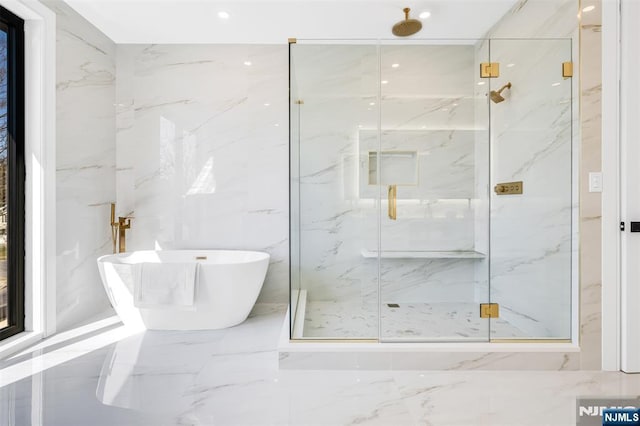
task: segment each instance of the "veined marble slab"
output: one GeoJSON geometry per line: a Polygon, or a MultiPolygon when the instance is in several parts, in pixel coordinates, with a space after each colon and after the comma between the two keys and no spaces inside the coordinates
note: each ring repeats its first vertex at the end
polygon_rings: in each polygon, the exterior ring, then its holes
{"type": "Polygon", "coordinates": [[[175,249],[188,248],[249,249],[270,252],[271,262],[260,297],[263,302],[286,302],[288,290],[288,229],[287,46],[219,45],[123,45],[118,48],[118,90],[117,175],[119,204],[124,211],[135,216],[129,236],[129,249],[175,249]]]}
{"type": "Polygon", "coordinates": [[[352,369],[331,370],[329,362],[311,369],[279,368],[277,342],[284,315],[282,308],[258,306],[246,322],[230,329],[193,332],[146,332],[110,341],[121,328],[115,324],[106,329],[74,330],[67,336],[58,335],[41,342],[36,349],[15,356],[0,363],[0,378],[5,380],[0,388],[0,424],[15,425],[41,424],[46,425],[146,426],[163,424],[182,425],[354,425],[369,424],[392,425],[484,425],[527,426],[575,424],[575,398],[587,395],[606,397],[640,394],[640,376],[615,372],[587,371],[564,371],[575,364],[570,356],[563,366],[562,357],[553,360],[540,351],[526,355],[497,352],[489,356],[443,353],[439,362],[425,352],[411,353],[395,360],[397,370],[372,371],[377,355],[369,353],[357,358],[345,353],[335,355],[354,364],[352,369]],[[562,371],[505,371],[531,369],[542,364],[562,371]],[[14,374],[24,378],[10,384],[6,379],[14,374]],[[439,367],[458,367],[454,370],[433,371],[439,367]],[[490,370],[502,367],[499,371],[470,371],[471,368],[490,370]]]}
{"type": "Polygon", "coordinates": [[[115,77],[116,45],[62,1],[43,2],[56,13],[56,232],[56,317],[58,330],[65,330],[110,307],[96,267],[96,257],[111,253],[111,235],[109,223],[110,202],[115,201],[115,110],[116,86],[115,77]]]}
{"type": "Polygon", "coordinates": [[[501,336],[507,338],[529,338],[526,334],[503,319],[488,320],[479,317],[479,305],[467,303],[401,303],[384,302],[378,311],[377,305],[364,305],[351,303],[307,301],[305,309],[303,338],[348,339],[356,338],[407,341],[487,341],[491,337],[501,336]],[[378,336],[379,326],[381,330],[378,336]]]}

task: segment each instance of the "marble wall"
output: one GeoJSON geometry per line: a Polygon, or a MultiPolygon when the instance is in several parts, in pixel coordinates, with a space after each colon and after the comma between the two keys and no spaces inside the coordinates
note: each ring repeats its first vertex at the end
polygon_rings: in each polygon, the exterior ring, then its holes
{"type": "MultiPolygon", "coordinates": [[[[273,260],[260,300],[281,302],[287,299],[288,268],[287,131],[287,46],[123,45],[117,47],[63,4],[49,2],[58,15],[58,320],[61,328],[108,307],[95,266],[95,257],[110,252],[109,228],[104,226],[109,203],[117,197],[119,215],[134,215],[128,249],[175,248],[227,248],[268,250],[273,260]]],[[[377,273],[371,261],[362,257],[361,250],[371,248],[378,221],[385,220],[386,207],[365,196],[354,202],[361,189],[344,183],[362,178],[363,157],[355,144],[374,128],[379,109],[376,87],[380,77],[390,82],[383,89],[383,117],[392,117],[382,128],[413,132],[448,131],[464,122],[475,129],[478,117],[472,118],[476,106],[466,98],[474,82],[461,81],[453,71],[437,86],[443,90],[430,104],[417,107],[399,99],[405,89],[395,90],[396,72],[410,67],[388,68],[401,55],[389,46],[381,77],[375,71],[376,51],[351,56],[338,66],[340,78],[328,79],[316,88],[323,98],[319,105],[307,100],[302,108],[322,108],[349,125],[340,130],[314,129],[302,115],[300,121],[313,163],[303,167],[305,184],[317,191],[333,177],[339,177],[340,188],[328,188],[343,195],[336,207],[317,203],[307,213],[306,240],[328,242],[299,261],[320,275],[330,272],[338,281],[307,286],[322,300],[356,299],[374,301],[377,273]],[[327,150],[326,140],[339,141],[336,151],[327,150]],[[406,108],[420,112],[407,117],[406,108]],[[359,112],[344,115],[350,107],[359,112]]],[[[521,0],[490,32],[489,37],[559,37],[572,39],[575,63],[578,34],[576,1],[521,0]]],[[[580,174],[599,169],[599,75],[589,74],[598,68],[598,22],[584,22],[582,37],[590,37],[590,48],[581,52],[583,61],[591,64],[583,75],[583,127],[580,174]]],[[[581,325],[583,368],[599,367],[599,272],[591,265],[581,271],[581,325]]],[[[598,196],[583,191],[581,205],[581,249],[594,266],[599,255],[595,238],[600,227],[598,196]]],[[[400,187],[399,214],[425,214],[440,208],[445,217],[461,215],[461,206],[443,201],[415,207],[404,201],[400,187]]],[[[473,238],[458,247],[480,250],[485,237],[477,225],[480,205],[474,211],[473,238]]],[[[412,279],[405,288],[388,288],[395,299],[420,297],[412,279]]],[[[547,153],[560,154],[556,147],[544,145],[538,153],[549,169],[563,172],[547,153]]],[[[448,69],[476,68],[473,52],[470,56],[445,54],[443,58],[472,58],[468,64],[441,62],[448,69]]],[[[577,108],[570,112],[558,105],[563,118],[552,130],[566,135],[568,113],[575,119],[577,108]]],[[[562,229],[555,247],[564,252],[571,237],[562,229]]],[[[548,250],[540,246],[531,258],[547,257],[548,250]]],[[[477,148],[487,129],[479,128],[475,135],[477,148]]],[[[554,233],[558,229],[548,223],[538,223],[554,233]]],[[[578,125],[573,125],[574,142],[579,140],[578,125]]],[[[576,100],[578,78],[573,78],[573,95],[576,100]]],[[[443,270],[451,270],[453,261],[442,262],[443,270]]],[[[524,119],[530,116],[525,107],[517,112],[524,119]]],[[[473,165],[477,183],[483,171],[473,165]]],[[[389,227],[385,241],[395,243],[389,227]]],[[[461,274],[472,277],[468,268],[461,268],[461,274]]],[[[507,272],[517,265],[503,263],[507,272]]],[[[506,96],[516,96],[521,85],[506,96]]],[[[474,280],[484,271],[475,270],[474,280]]],[[[578,150],[574,145],[574,166],[578,150]]],[[[529,49],[524,56],[535,56],[529,49]]]]}
{"type": "Polygon", "coordinates": [[[109,220],[110,204],[115,198],[115,44],[62,2],[44,2],[57,14],[57,121],[56,169],[57,225],[57,327],[60,331],[108,309],[109,303],[101,283],[96,264],[96,258],[111,251],[109,220]]]}
{"type": "Polygon", "coordinates": [[[580,312],[581,362],[581,369],[601,369],[602,329],[601,325],[602,299],[601,295],[602,285],[602,237],[602,218],[601,193],[589,193],[588,173],[601,171],[602,127],[602,77],[601,0],[592,0],[588,3],[597,7],[594,11],[583,13],[580,30],[581,38],[580,52],[581,58],[581,84],[580,88],[581,104],[581,135],[580,194],[580,274],[581,280],[580,303],[580,312]]]}
{"type": "Polygon", "coordinates": [[[117,120],[116,155],[117,207],[119,215],[134,216],[128,236],[128,250],[185,248],[246,249],[264,250],[271,254],[271,263],[259,302],[285,302],[288,292],[288,213],[287,46],[227,45],[119,45],[117,55],[117,120]]]}

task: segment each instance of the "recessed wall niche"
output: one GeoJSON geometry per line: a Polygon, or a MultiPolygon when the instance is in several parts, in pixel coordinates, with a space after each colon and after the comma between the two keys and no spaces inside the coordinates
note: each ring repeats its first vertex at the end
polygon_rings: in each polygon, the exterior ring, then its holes
{"type": "Polygon", "coordinates": [[[369,185],[418,185],[418,153],[415,151],[380,151],[380,160],[378,160],[378,151],[369,151],[368,156],[368,167],[369,185]]]}

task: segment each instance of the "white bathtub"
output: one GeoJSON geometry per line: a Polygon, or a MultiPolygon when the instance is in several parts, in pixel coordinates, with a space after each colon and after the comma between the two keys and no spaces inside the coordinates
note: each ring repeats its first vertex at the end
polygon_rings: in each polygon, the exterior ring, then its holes
{"type": "Polygon", "coordinates": [[[97,261],[102,281],[111,303],[125,325],[142,329],[169,330],[185,330],[218,329],[234,326],[244,321],[253,307],[261,289],[266,275],[270,257],[268,253],[247,251],[207,250],[179,250],[153,251],[149,250],[102,256],[97,261]],[[200,262],[195,289],[195,309],[191,310],[165,308],[155,309],[139,308],[134,305],[134,268],[140,263],[182,263],[185,262],[200,262]]]}

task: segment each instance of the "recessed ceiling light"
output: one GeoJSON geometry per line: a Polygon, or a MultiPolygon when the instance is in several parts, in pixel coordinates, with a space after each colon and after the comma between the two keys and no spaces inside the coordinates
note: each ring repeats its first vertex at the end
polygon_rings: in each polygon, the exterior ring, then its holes
{"type": "Polygon", "coordinates": [[[506,65],[508,66],[506,67],[510,68],[515,66],[515,65],[514,63],[510,63],[506,65]]]}
{"type": "Polygon", "coordinates": [[[269,107],[270,105],[270,103],[264,103],[265,108],[266,107],[269,107]]]}
{"type": "Polygon", "coordinates": [[[244,65],[249,66],[253,65],[252,64],[252,62],[250,61],[246,61],[245,60],[244,65]]]}
{"type": "Polygon", "coordinates": [[[230,16],[228,12],[223,11],[219,11],[218,13],[218,17],[221,19],[225,19],[225,20],[230,18],[230,16]]]}
{"type": "Polygon", "coordinates": [[[370,106],[374,106],[375,104],[375,102],[370,102],[369,104],[370,106]]]}
{"type": "Polygon", "coordinates": [[[358,125],[359,128],[363,128],[363,125],[361,124],[358,125]]]}
{"type": "Polygon", "coordinates": [[[428,11],[425,11],[419,14],[419,16],[420,19],[426,19],[430,17],[431,15],[432,14],[428,11]]]}
{"type": "Polygon", "coordinates": [[[398,68],[400,65],[397,63],[395,63],[390,66],[393,68],[398,68]]]}
{"type": "Polygon", "coordinates": [[[452,106],[456,107],[456,106],[460,105],[457,103],[453,103],[452,106]]]}
{"type": "Polygon", "coordinates": [[[589,12],[594,10],[595,8],[595,6],[593,5],[589,5],[591,6],[587,6],[582,9],[583,12],[589,12]]]}
{"type": "Polygon", "coordinates": [[[558,82],[554,83],[551,85],[554,87],[560,86],[562,84],[558,82]]]}
{"type": "Polygon", "coordinates": [[[387,80],[383,80],[382,79],[381,84],[388,84],[388,81],[387,80]]]}
{"type": "Polygon", "coordinates": [[[276,127],[279,127],[279,124],[277,123],[273,125],[276,127]]]}
{"type": "Polygon", "coordinates": [[[485,84],[485,82],[481,81],[476,84],[480,86],[481,86],[485,84]]]}

